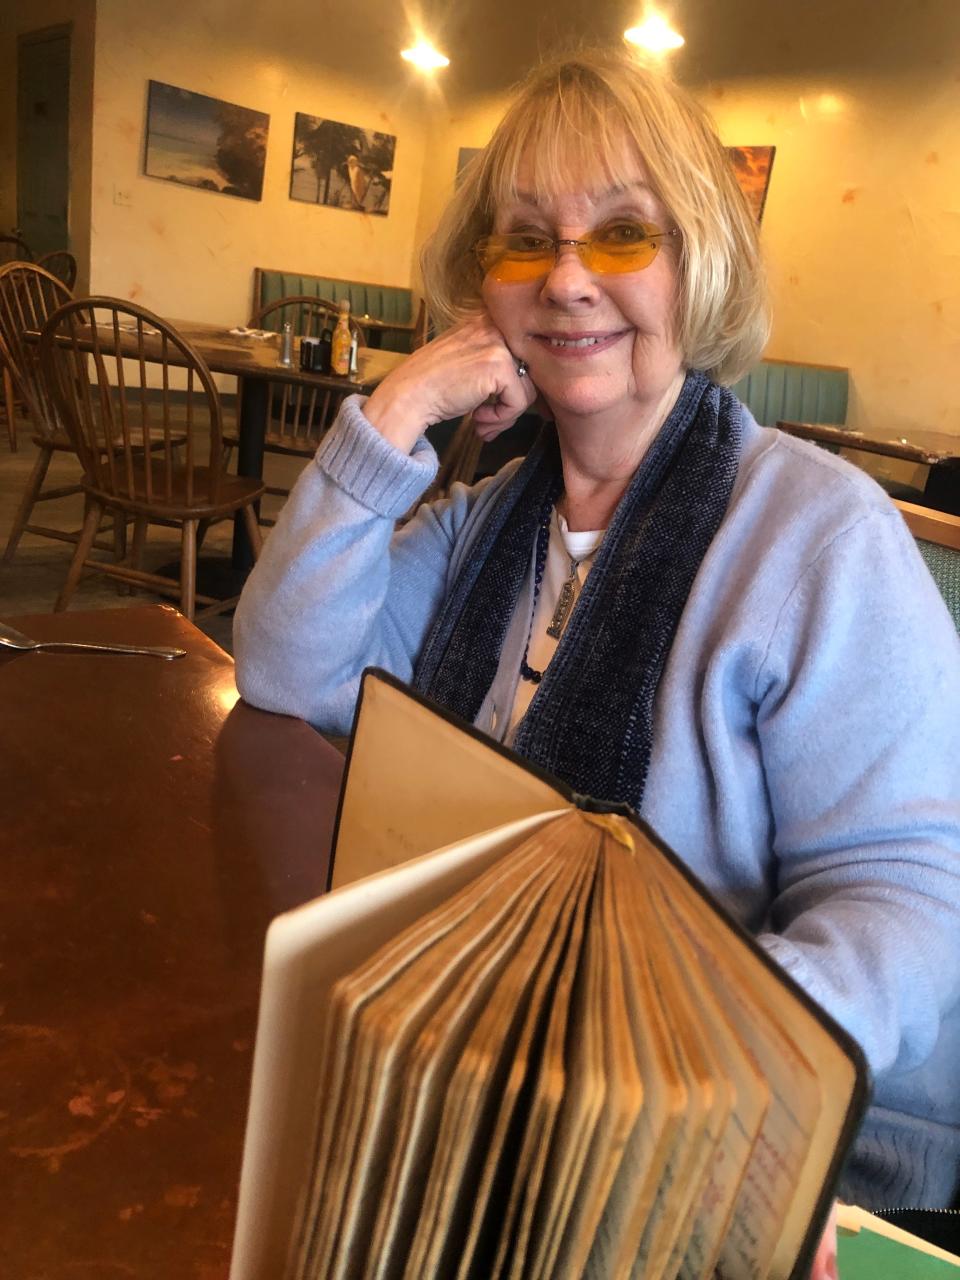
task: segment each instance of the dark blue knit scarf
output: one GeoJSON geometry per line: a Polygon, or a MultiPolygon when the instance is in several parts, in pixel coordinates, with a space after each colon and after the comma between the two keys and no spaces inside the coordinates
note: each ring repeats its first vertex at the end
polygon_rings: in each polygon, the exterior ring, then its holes
{"type": "MultiPolygon", "coordinates": [[[[616,510],[567,627],[515,737],[515,749],[584,794],[640,808],[651,753],[654,698],[693,580],[727,509],[740,455],[740,406],[733,394],[691,371],[668,418],[649,449],[616,510]]],[[[531,560],[542,513],[563,489],[559,450],[554,430],[547,428],[499,498],[435,620],[418,662],[413,682],[420,691],[469,722],[475,721],[498,668],[500,652],[531,560]]]]}

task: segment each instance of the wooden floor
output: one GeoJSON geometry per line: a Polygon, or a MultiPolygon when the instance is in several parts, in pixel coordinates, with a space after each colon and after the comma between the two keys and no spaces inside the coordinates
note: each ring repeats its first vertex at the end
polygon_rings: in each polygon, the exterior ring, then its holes
{"type": "MultiPolygon", "coordinates": [[[[62,586],[72,555],[72,544],[25,533],[11,564],[0,564],[0,618],[51,611],[62,586]]],[[[27,420],[18,420],[18,450],[11,453],[5,423],[0,423],[0,555],[5,548],[15,513],[37,455],[27,420]]],[[[176,600],[144,591],[121,595],[118,584],[92,571],[83,577],[70,605],[71,610],[109,609],[155,601],[176,604],[176,600]]],[[[35,508],[31,521],[57,529],[78,531],[82,522],[83,501],[79,495],[42,503],[35,508]]],[[[179,561],[179,538],[176,530],[150,525],[144,567],[154,569],[179,561]]],[[[306,460],[270,455],[265,462],[267,483],[290,487],[306,460]]],[[[66,454],[55,454],[45,483],[48,487],[66,485],[80,477],[78,460],[66,454]]],[[[229,557],[232,534],[232,520],[213,527],[206,537],[201,555],[229,557]]],[[[231,651],[232,614],[216,615],[200,622],[201,629],[226,650],[231,651]]],[[[283,499],[267,496],[262,514],[272,517],[278,511],[283,499]]]]}

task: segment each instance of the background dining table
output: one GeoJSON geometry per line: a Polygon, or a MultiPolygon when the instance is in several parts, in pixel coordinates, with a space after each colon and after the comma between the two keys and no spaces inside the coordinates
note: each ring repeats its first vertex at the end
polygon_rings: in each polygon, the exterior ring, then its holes
{"type": "Polygon", "coordinates": [[[839,425],[778,420],[777,427],[795,436],[821,444],[857,450],[928,466],[929,470],[923,493],[924,501],[931,507],[960,516],[960,436],[921,428],[912,428],[898,433],[878,428],[867,430],[853,430],[839,425]]]}
{"type": "MultiPolygon", "coordinates": [[[[271,383],[334,390],[344,394],[367,393],[407,358],[406,354],[372,347],[359,347],[356,373],[345,376],[301,370],[299,366],[299,339],[295,339],[292,365],[279,364],[280,334],[259,337],[243,327],[231,332],[225,326],[175,318],[169,322],[195,348],[212,372],[237,377],[239,394],[237,474],[258,479],[263,476],[264,448],[271,383]]],[[[242,515],[235,517],[232,553],[233,568],[244,573],[252,566],[253,558],[242,515]]],[[[165,361],[177,366],[176,353],[168,345],[165,350],[159,335],[143,330],[143,357],[148,363],[165,361]]],[[[124,330],[120,331],[120,350],[133,358],[139,354],[137,333],[124,330]]],[[[113,331],[98,326],[98,343],[102,350],[114,354],[113,331]]],[[[91,343],[80,336],[77,343],[81,350],[90,349],[91,343]]],[[[40,333],[30,332],[27,339],[37,341],[40,333]]]]}
{"type": "MultiPolygon", "coordinates": [[[[368,393],[389,373],[407,358],[405,354],[373,347],[358,348],[358,372],[347,377],[301,370],[299,366],[299,339],[295,339],[292,366],[279,365],[280,334],[256,338],[232,332],[221,327],[187,320],[172,320],[172,324],[199,352],[212,372],[237,376],[239,380],[238,446],[236,468],[238,475],[261,478],[263,474],[264,446],[270,385],[278,383],[299,386],[329,388],[345,394],[368,393]]],[[[247,570],[252,566],[252,554],[243,519],[238,514],[234,521],[232,560],[234,569],[247,570]]]]}
{"type": "Polygon", "coordinates": [[[305,722],[256,710],[238,701],[231,659],[171,607],[148,607],[6,619],[34,639],[87,639],[170,645],[188,650],[181,660],[65,652],[0,653],[0,860],[0,973],[0,1276],[18,1280],[227,1280],[266,930],[269,919],[323,891],[342,766],[342,756],[305,722]]]}

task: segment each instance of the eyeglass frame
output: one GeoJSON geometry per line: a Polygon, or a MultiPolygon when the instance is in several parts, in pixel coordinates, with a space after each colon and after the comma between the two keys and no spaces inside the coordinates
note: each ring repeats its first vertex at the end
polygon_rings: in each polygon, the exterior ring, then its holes
{"type": "MultiPolygon", "coordinates": [[[[544,271],[544,276],[549,275],[558,261],[560,248],[565,245],[577,248],[579,261],[586,269],[600,275],[631,274],[629,271],[619,272],[596,271],[585,263],[579,250],[589,248],[593,244],[593,239],[557,238],[545,235],[537,237],[552,244],[554,258],[553,265],[544,271]]],[[[472,247],[472,251],[485,275],[490,274],[493,268],[484,268],[481,260],[481,245],[498,235],[502,237],[527,234],[523,232],[509,232],[507,233],[491,233],[478,239],[472,247]]],[[[656,247],[659,252],[661,238],[680,236],[681,230],[678,226],[664,231],[657,231],[648,235],[648,239],[659,241],[656,247]]],[[[529,283],[540,277],[531,277],[526,281],[514,281],[508,283],[529,283]]],[[[644,270],[652,264],[654,257],[644,266],[633,270],[644,270]]]]}

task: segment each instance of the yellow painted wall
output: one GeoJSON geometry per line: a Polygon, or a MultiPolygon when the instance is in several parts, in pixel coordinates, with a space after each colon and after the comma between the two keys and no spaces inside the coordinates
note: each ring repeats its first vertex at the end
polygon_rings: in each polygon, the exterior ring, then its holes
{"type": "Polygon", "coordinates": [[[960,357],[960,68],[950,65],[939,73],[785,81],[737,81],[711,86],[705,97],[728,144],[775,143],[777,150],[763,225],[763,241],[769,264],[774,311],[771,351],[781,358],[845,365],[851,370],[850,426],[895,431],[917,425],[960,434],[960,403],[955,390],[960,357]]]}
{"type": "Polygon", "coordinates": [[[251,302],[252,272],[258,266],[407,286],[410,282],[424,155],[424,128],[420,96],[367,74],[363,56],[349,56],[342,45],[350,24],[324,23],[324,10],[318,5],[227,5],[221,0],[166,0],[159,5],[132,4],[127,0],[98,0],[93,180],[94,237],[92,277],[95,290],[128,298],[168,316],[233,324],[246,322],[251,302]],[[142,175],[147,89],[150,78],[269,113],[270,125],[263,198],[260,202],[185,187],[142,175]],[[370,216],[288,199],[294,118],[298,111],[392,133],[398,136],[389,215],[370,216]]]}

